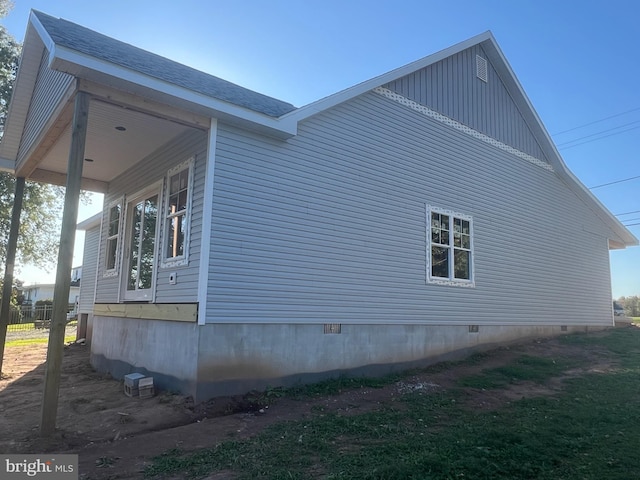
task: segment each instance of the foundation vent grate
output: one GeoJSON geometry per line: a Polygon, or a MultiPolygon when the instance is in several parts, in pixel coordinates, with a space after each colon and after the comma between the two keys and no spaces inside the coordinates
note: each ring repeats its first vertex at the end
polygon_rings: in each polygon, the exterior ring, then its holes
{"type": "Polygon", "coordinates": [[[341,332],[341,324],[324,324],[324,334],[340,334],[341,332]]]}

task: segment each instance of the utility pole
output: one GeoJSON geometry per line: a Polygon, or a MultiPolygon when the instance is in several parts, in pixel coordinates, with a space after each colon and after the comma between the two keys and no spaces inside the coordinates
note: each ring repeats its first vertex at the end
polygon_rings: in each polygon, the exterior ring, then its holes
{"type": "Polygon", "coordinates": [[[89,95],[85,92],[76,92],[74,114],[72,126],[72,135],[67,174],[66,188],[55,285],[54,292],[52,317],[45,369],[45,381],[41,415],[40,432],[42,436],[51,435],[55,430],[66,324],[76,226],[88,120],[89,102],[89,95]]]}
{"type": "Polygon", "coordinates": [[[25,181],[25,177],[17,177],[16,181],[10,231],[7,247],[5,272],[0,309],[0,375],[2,371],[7,329],[10,318],[10,305],[12,293],[13,280],[13,276],[20,222],[20,216],[22,208],[25,181]]]}

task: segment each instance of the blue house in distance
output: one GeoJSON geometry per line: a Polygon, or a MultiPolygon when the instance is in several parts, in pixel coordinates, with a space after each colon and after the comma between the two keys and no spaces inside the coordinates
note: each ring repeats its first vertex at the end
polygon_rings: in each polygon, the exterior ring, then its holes
{"type": "Polygon", "coordinates": [[[133,371],[153,375],[156,386],[192,394],[197,401],[263,387],[314,381],[342,374],[378,374],[431,362],[487,345],[613,325],[608,251],[639,244],[637,240],[568,170],[491,33],[487,32],[301,108],[249,90],[44,13],[32,12],[0,153],[0,166],[22,177],[63,185],[72,138],[74,102],[79,95],[89,99],[82,188],[106,194],[100,219],[86,225],[93,259],[83,269],[80,311],[91,335],[91,365],[118,378],[133,371]]]}

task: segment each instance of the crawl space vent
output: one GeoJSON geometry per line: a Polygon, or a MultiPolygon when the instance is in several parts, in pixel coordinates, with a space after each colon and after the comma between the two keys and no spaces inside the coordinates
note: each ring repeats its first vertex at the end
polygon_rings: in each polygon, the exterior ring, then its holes
{"type": "Polygon", "coordinates": [[[341,324],[324,324],[324,334],[340,334],[341,332],[341,324]]]}
{"type": "Polygon", "coordinates": [[[485,82],[489,81],[488,80],[488,67],[486,59],[476,54],[476,74],[479,79],[485,82]]]}

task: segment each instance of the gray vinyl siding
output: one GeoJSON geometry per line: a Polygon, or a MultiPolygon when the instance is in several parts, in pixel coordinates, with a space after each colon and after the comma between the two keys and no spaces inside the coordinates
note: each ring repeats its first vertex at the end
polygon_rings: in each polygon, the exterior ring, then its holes
{"type": "Polygon", "coordinates": [[[459,53],[390,83],[384,86],[393,91],[474,129],[488,136],[544,161],[548,161],[543,154],[541,149],[500,78],[480,45],[476,45],[459,53]],[[476,54],[488,60],[488,82],[481,81],[476,75],[476,54]]]}
{"type": "Polygon", "coordinates": [[[221,124],[217,136],[211,253],[207,302],[208,322],[269,323],[356,323],[505,324],[606,324],[611,322],[610,287],[607,240],[608,230],[555,174],[374,93],[368,93],[303,122],[295,138],[283,143],[221,124]],[[425,204],[473,216],[474,239],[475,289],[429,284],[425,280],[426,251],[425,204]]]}
{"type": "Polygon", "coordinates": [[[93,313],[93,309],[95,294],[97,265],[100,240],[100,225],[98,225],[85,231],[85,237],[83,254],[82,275],[80,287],[80,291],[78,309],[78,313],[93,313]]]}
{"type": "MultiPolygon", "coordinates": [[[[155,299],[156,303],[187,303],[197,301],[199,262],[201,248],[202,214],[204,184],[207,154],[207,136],[205,132],[192,130],[171,141],[118,177],[110,183],[108,192],[105,196],[105,209],[102,216],[107,215],[109,206],[124,196],[124,206],[128,198],[155,183],[164,179],[169,169],[195,156],[194,170],[194,188],[190,220],[191,230],[190,236],[188,265],[160,268],[160,256],[162,252],[165,208],[164,204],[165,196],[163,191],[161,195],[161,206],[158,215],[159,226],[157,242],[160,246],[156,260],[156,268],[155,299]],[[169,285],[169,276],[170,272],[177,272],[178,282],[174,285],[169,285]]],[[[119,294],[123,264],[121,257],[118,276],[104,276],[105,255],[104,248],[101,248],[98,269],[98,282],[97,303],[110,303],[120,301],[119,294]]],[[[106,230],[101,235],[102,245],[106,245],[106,230]]],[[[120,251],[126,237],[121,237],[120,251]]]]}
{"type": "Polygon", "coordinates": [[[17,163],[18,167],[25,160],[25,156],[33,145],[38,135],[41,131],[67,90],[69,86],[73,81],[74,77],[68,74],[50,69],[47,65],[48,57],[48,51],[45,50],[43,55],[30,106],[27,116],[20,146],[18,153],[17,163]]]}

